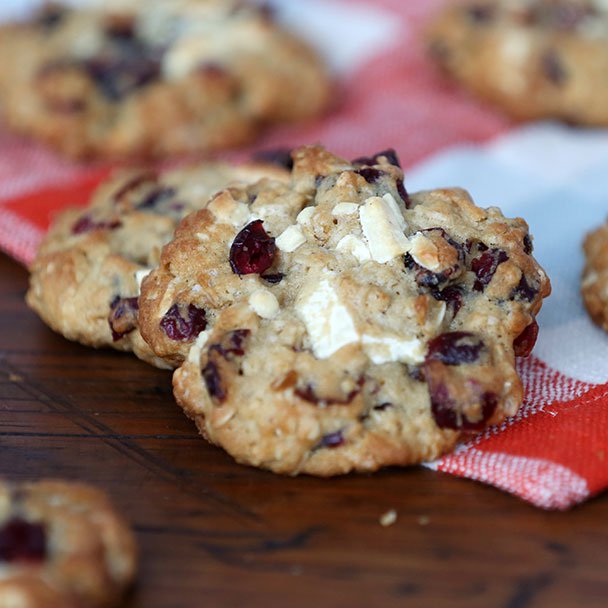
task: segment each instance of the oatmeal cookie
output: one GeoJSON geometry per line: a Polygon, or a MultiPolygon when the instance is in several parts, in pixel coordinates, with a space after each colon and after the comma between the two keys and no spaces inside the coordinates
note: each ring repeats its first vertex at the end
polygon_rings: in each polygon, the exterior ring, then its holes
{"type": "Polygon", "coordinates": [[[515,119],[526,120],[553,118],[580,125],[608,125],[608,86],[604,87],[605,75],[608,70],[608,4],[594,0],[468,0],[447,5],[426,33],[430,52],[445,72],[475,94],[500,108],[515,119]]]}
{"type": "Polygon", "coordinates": [[[115,511],[104,494],[98,490],[81,484],[47,480],[16,485],[0,481],[0,606],[26,608],[107,608],[118,603],[133,580],[136,568],[136,551],[135,540],[129,527],[115,511]]]}
{"type": "Polygon", "coordinates": [[[162,246],[170,240],[179,221],[190,212],[204,206],[211,195],[232,183],[250,182],[270,176],[277,180],[288,179],[288,173],[280,167],[269,164],[252,164],[237,166],[216,162],[209,162],[203,165],[168,171],[162,174],[148,170],[135,170],[120,173],[101,186],[86,209],[70,209],[59,215],[45,239],[32,266],[27,302],[49,326],[69,339],[94,347],[113,347],[119,350],[132,351],[139,357],[159,367],[167,367],[167,363],[155,356],[139,334],[137,314],[138,309],[139,281],[157,263],[162,246]]]}
{"type": "Polygon", "coordinates": [[[18,61],[4,61],[0,67],[0,97],[8,124],[16,130],[43,141],[72,157],[159,157],[181,153],[201,152],[243,144],[254,139],[267,124],[310,119],[325,110],[331,95],[329,78],[319,59],[309,47],[276,23],[269,8],[239,0],[127,0],[123,2],[100,2],[90,9],[76,10],[56,4],[47,7],[28,23],[6,25],[0,32],[0,50],[3,57],[19,57],[18,61]]]}
{"type": "Polygon", "coordinates": [[[288,474],[306,473],[325,476],[428,461],[453,447],[460,434],[474,432],[516,413],[522,402],[522,384],[515,370],[515,357],[529,355],[539,329],[534,319],[550,289],[549,280],[532,256],[532,242],[523,219],[506,219],[497,208],[479,209],[463,189],[441,189],[407,195],[398,158],[391,149],[350,163],[316,146],[295,150],[291,183],[267,181],[218,193],[205,208],[186,217],[176,231],[175,239],[163,249],[159,267],[144,280],[140,300],[141,333],[158,355],[183,365],[174,373],[175,398],[208,440],[222,447],[240,462],[288,474]]]}
{"type": "Polygon", "coordinates": [[[586,261],[582,277],[581,290],[584,304],[590,316],[597,325],[608,331],[608,222],[586,236],[583,246],[586,261]]]}

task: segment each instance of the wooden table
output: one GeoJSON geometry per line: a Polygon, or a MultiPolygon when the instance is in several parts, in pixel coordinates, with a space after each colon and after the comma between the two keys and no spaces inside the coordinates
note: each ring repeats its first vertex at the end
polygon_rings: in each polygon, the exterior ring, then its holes
{"type": "Polygon", "coordinates": [[[130,608],[327,607],[449,606],[518,608],[608,606],[608,496],[600,497],[568,513],[544,512],[490,487],[417,468],[388,470],[372,476],[360,475],[331,480],[285,478],[235,464],[226,454],[204,442],[171,399],[170,374],[150,367],[125,354],[89,350],[50,332],[24,304],[28,273],[18,265],[0,253],[0,475],[16,479],[56,476],[89,481],[107,490],[133,524],[142,550],[138,585],[126,605],[130,608]],[[382,528],[378,519],[391,508],[399,515],[393,526],[382,528]]]}

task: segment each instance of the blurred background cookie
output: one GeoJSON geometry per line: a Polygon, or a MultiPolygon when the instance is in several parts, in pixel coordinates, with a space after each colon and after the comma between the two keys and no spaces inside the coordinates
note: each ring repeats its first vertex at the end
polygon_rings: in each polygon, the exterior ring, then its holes
{"type": "Polygon", "coordinates": [[[580,125],[608,125],[608,87],[605,76],[608,71],[608,4],[587,0],[467,0],[448,4],[427,30],[428,51],[445,73],[474,94],[496,106],[515,119],[525,120],[553,118],[580,125]]]}
{"type": "Polygon", "coordinates": [[[58,4],[47,5],[29,22],[4,26],[0,31],[0,51],[3,57],[17,57],[16,61],[4,61],[0,67],[0,96],[6,121],[13,129],[48,143],[65,154],[77,158],[146,156],[155,157],[220,149],[251,142],[267,125],[315,118],[327,108],[332,93],[325,67],[310,47],[276,23],[269,8],[237,0],[128,0],[120,3],[97,3],[92,8],[77,10],[58,4]]]}
{"type": "Polygon", "coordinates": [[[63,211],[56,219],[44,240],[30,269],[30,288],[27,295],[27,302],[49,326],[69,339],[94,347],[111,347],[125,351],[133,351],[139,357],[159,367],[168,367],[167,362],[155,356],[141,337],[138,328],[138,306],[139,282],[157,264],[162,246],[170,240],[179,221],[191,211],[202,208],[212,194],[230,185],[240,185],[270,176],[277,180],[288,179],[289,173],[279,166],[261,163],[236,166],[218,162],[208,162],[200,165],[158,173],[150,170],[135,170],[119,173],[100,186],[88,207],[63,211]]]}
{"type": "Polygon", "coordinates": [[[137,551],[134,537],[128,525],[115,510],[104,493],[88,485],[51,480],[17,484],[0,481],[0,607],[9,608],[109,608],[118,604],[135,577],[137,551]]]}

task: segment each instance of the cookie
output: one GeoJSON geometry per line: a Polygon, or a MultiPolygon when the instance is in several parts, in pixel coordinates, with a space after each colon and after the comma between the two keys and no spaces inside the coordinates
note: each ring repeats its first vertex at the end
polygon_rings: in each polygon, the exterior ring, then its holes
{"type": "Polygon", "coordinates": [[[584,304],[594,323],[608,331],[608,224],[605,223],[594,231],[586,236],[583,246],[585,257],[585,265],[582,277],[581,292],[584,304]]]}
{"type": "Polygon", "coordinates": [[[116,512],[103,492],[86,485],[61,481],[44,480],[37,482],[18,484],[0,482],[0,605],[6,607],[33,608],[106,608],[117,605],[132,582],[136,571],[136,549],[134,537],[129,527],[116,512]]]}
{"type": "Polygon", "coordinates": [[[551,289],[548,278],[533,257],[528,225],[521,219],[506,219],[497,208],[479,209],[463,189],[441,189],[407,195],[398,158],[391,149],[350,163],[316,146],[295,150],[291,183],[267,181],[218,193],[206,208],[187,216],[176,230],[174,240],[163,249],[159,267],[143,280],[140,302],[141,333],[159,356],[183,363],[174,375],[175,398],[209,441],[226,449],[237,461],[282,473],[327,476],[431,460],[453,447],[460,436],[467,436],[516,413],[522,402],[522,385],[515,369],[515,357],[529,355],[539,328],[534,318],[551,289]]]}
{"type": "Polygon", "coordinates": [[[319,58],[307,45],[276,23],[269,8],[237,0],[129,0],[119,3],[97,3],[97,8],[75,10],[58,4],[45,8],[28,23],[5,26],[0,32],[0,49],[4,56],[19,57],[19,61],[5,61],[0,67],[0,98],[7,123],[17,131],[46,142],[63,153],[76,158],[107,157],[161,157],[174,154],[200,152],[240,145],[253,140],[266,125],[310,119],[321,114],[331,98],[330,80],[319,58]]]}
{"type": "Polygon", "coordinates": [[[159,367],[167,367],[168,363],[155,356],[139,334],[137,316],[140,279],[158,262],[161,247],[170,240],[177,224],[188,213],[205,205],[209,197],[229,184],[253,181],[269,176],[279,179],[288,179],[288,173],[280,167],[268,163],[237,166],[216,162],[158,173],[147,169],[122,172],[100,186],[87,209],[70,209],[59,215],[44,240],[30,269],[30,287],[26,298],[28,303],[49,326],[69,339],[94,347],[113,347],[119,350],[132,351],[140,358],[159,367]]]}
{"type": "Polygon", "coordinates": [[[430,53],[446,73],[474,94],[496,106],[515,119],[526,120],[553,118],[580,125],[608,125],[608,86],[604,86],[604,76],[608,69],[608,5],[594,0],[469,0],[446,6],[429,28],[427,37],[430,53]]]}

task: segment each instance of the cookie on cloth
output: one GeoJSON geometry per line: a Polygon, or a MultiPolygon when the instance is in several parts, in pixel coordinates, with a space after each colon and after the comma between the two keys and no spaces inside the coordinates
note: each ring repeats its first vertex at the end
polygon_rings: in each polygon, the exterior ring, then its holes
{"type": "Polygon", "coordinates": [[[128,525],[115,510],[104,493],[87,485],[62,481],[46,480],[30,483],[14,484],[0,481],[0,605],[9,608],[106,608],[117,605],[134,579],[136,568],[136,547],[133,535],[128,525]]]}
{"type": "Polygon", "coordinates": [[[7,123],[16,130],[43,141],[72,157],[159,157],[181,153],[202,152],[239,145],[253,140],[266,125],[310,119],[322,113],[331,97],[331,87],[325,68],[312,50],[275,21],[269,8],[240,0],[126,0],[122,2],[98,2],[89,9],[76,10],[60,4],[49,5],[28,22],[0,28],[0,51],[3,57],[16,57],[0,65],[0,97],[7,123]]]}
{"type": "Polygon", "coordinates": [[[139,334],[137,319],[139,286],[141,279],[157,263],[162,246],[170,240],[179,221],[190,212],[204,206],[210,196],[228,185],[254,181],[269,176],[279,180],[288,178],[288,174],[283,168],[266,163],[237,166],[216,162],[209,162],[198,166],[171,170],[161,174],[148,170],[133,170],[120,173],[99,187],[88,207],[64,211],[58,216],[42,244],[32,265],[27,302],[49,326],[69,339],[94,347],[113,347],[119,350],[132,351],[139,357],[159,367],[167,367],[168,363],[156,357],[139,334]]]}
{"type": "Polygon", "coordinates": [[[430,26],[427,36],[430,52],[445,72],[473,93],[500,108],[510,116],[522,120],[553,118],[580,125],[608,125],[608,86],[604,84],[608,66],[608,4],[592,0],[466,0],[447,5],[430,26]]]}
{"type": "Polygon", "coordinates": [[[522,385],[515,369],[515,357],[529,355],[539,329],[534,319],[550,289],[549,280],[534,258],[527,224],[521,219],[506,219],[497,208],[480,209],[462,189],[441,189],[407,195],[399,162],[393,150],[348,162],[315,145],[295,150],[291,183],[267,181],[218,193],[206,208],[187,216],[177,229],[174,240],[163,249],[159,266],[143,281],[140,302],[140,331],[158,355],[183,365],[174,373],[174,392],[178,402],[208,440],[229,452],[237,461],[283,473],[326,476],[430,460],[453,447],[460,434],[476,432],[517,412],[522,402],[522,385]]]}
{"type": "Polygon", "coordinates": [[[581,291],[585,306],[590,316],[597,325],[608,331],[608,222],[604,224],[586,236],[583,245],[585,257],[585,265],[582,276],[581,291]]]}

